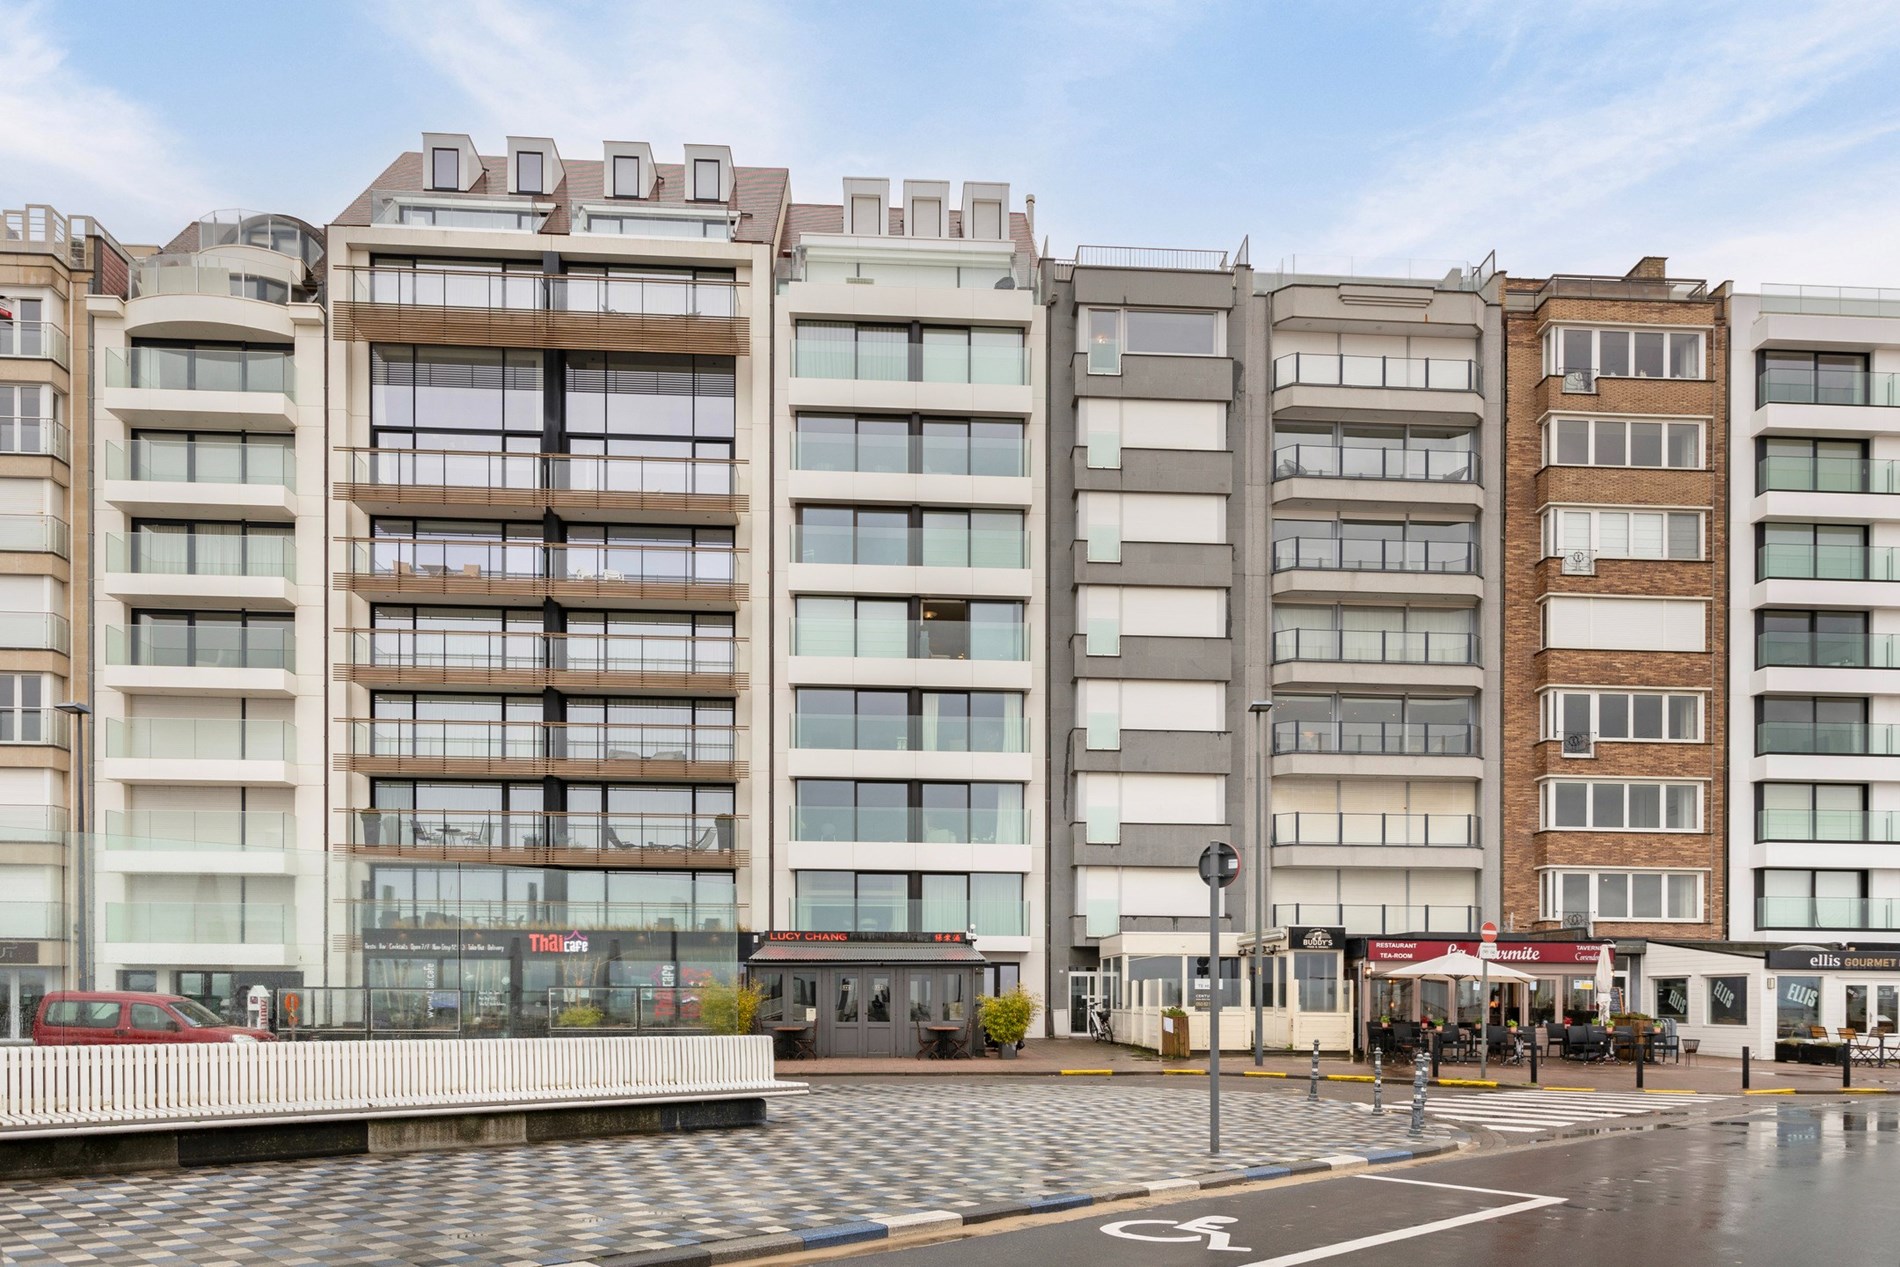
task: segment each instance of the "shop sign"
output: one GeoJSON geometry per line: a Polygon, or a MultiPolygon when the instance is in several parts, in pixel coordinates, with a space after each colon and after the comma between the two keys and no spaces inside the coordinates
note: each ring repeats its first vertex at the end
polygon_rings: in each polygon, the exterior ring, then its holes
{"type": "Polygon", "coordinates": [[[0,940],[0,964],[37,964],[39,960],[39,945],[37,941],[14,940],[0,940]]]}
{"type": "Polygon", "coordinates": [[[1294,926],[1287,929],[1287,945],[1294,949],[1317,950],[1329,950],[1341,948],[1345,943],[1345,931],[1342,927],[1294,926]]]}
{"type": "Polygon", "coordinates": [[[966,932],[870,932],[775,930],[764,934],[767,942],[810,944],[894,943],[913,944],[966,944],[969,940],[966,932]]]}
{"type": "Polygon", "coordinates": [[[1766,966],[1771,970],[1814,971],[1867,971],[1900,972],[1900,946],[1881,945],[1862,947],[1808,947],[1773,949],[1767,953],[1766,966]]]}
{"type": "MultiPolygon", "coordinates": [[[[1496,942],[1496,961],[1508,964],[1529,964],[1549,966],[1595,966],[1600,956],[1603,943],[1559,942],[1496,942]]],[[[1457,950],[1476,957],[1483,942],[1475,937],[1462,940],[1421,940],[1367,939],[1366,958],[1371,961],[1405,963],[1426,961],[1457,950]]]]}
{"type": "Polygon", "coordinates": [[[567,934],[553,933],[526,933],[528,950],[532,953],[580,954],[588,953],[590,939],[583,933],[576,930],[567,934]]]}
{"type": "Polygon", "coordinates": [[[451,957],[506,957],[510,950],[509,939],[483,930],[429,929],[369,929],[361,934],[365,954],[389,954],[394,953],[451,957]]]}

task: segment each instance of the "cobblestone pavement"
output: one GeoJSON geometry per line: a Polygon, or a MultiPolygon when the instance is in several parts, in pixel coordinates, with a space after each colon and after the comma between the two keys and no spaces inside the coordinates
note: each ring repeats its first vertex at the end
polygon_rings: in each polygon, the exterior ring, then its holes
{"type": "MultiPolygon", "coordinates": [[[[809,1097],[770,1101],[770,1122],[762,1128],[434,1153],[242,1165],[141,1175],[0,1185],[0,1261],[9,1264],[166,1264],[178,1267],[248,1267],[253,1264],[536,1265],[582,1262],[649,1249],[844,1224],[913,1212],[969,1210],[987,1204],[1412,1145],[1402,1111],[1378,1118],[1344,1103],[1309,1104],[1288,1088],[1223,1089],[1223,1155],[1217,1164],[1206,1156],[1206,1080],[983,1079],[817,1084],[809,1097]]],[[[1425,1141],[1455,1140],[1456,1132],[1433,1123],[1425,1141]]]]}

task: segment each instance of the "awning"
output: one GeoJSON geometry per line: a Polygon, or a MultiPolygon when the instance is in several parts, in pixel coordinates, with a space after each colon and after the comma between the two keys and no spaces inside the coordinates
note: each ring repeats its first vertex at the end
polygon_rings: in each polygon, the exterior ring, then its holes
{"type": "Polygon", "coordinates": [[[748,964],[797,963],[914,963],[960,965],[981,965],[988,962],[974,947],[966,943],[830,943],[766,942],[747,959],[748,964]]]}

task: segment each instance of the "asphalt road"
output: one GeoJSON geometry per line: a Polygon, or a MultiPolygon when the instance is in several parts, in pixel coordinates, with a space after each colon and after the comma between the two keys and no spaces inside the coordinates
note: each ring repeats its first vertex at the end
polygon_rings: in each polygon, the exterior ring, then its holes
{"type": "Polygon", "coordinates": [[[1737,1103],[1734,1111],[1654,1130],[1534,1145],[1272,1189],[1221,1194],[870,1256],[878,1267],[955,1267],[999,1263],[1100,1267],[1287,1267],[1320,1261],[1345,1267],[1521,1267],[1525,1264],[1665,1264],[1669,1267],[1894,1266],[1900,1263],[1900,1220],[1892,1205],[1900,1164],[1900,1103],[1883,1099],[1842,1103],[1775,1099],[1737,1103]]]}

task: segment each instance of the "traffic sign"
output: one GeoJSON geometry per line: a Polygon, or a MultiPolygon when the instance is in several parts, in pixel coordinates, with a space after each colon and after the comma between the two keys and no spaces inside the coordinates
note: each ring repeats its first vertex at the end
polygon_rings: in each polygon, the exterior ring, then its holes
{"type": "Polygon", "coordinates": [[[1486,941],[1479,944],[1477,957],[1481,960],[1496,960],[1499,956],[1499,947],[1493,942],[1486,941]]]}
{"type": "Polygon", "coordinates": [[[1498,935],[1498,928],[1494,922],[1486,921],[1481,926],[1480,935],[1483,942],[1488,943],[1495,943],[1498,935]]]}
{"type": "Polygon", "coordinates": [[[1236,850],[1228,843],[1216,841],[1209,844],[1199,859],[1199,875],[1209,886],[1229,887],[1238,876],[1240,869],[1240,858],[1236,850]]]}

